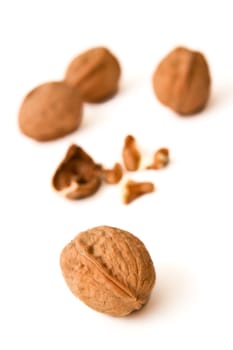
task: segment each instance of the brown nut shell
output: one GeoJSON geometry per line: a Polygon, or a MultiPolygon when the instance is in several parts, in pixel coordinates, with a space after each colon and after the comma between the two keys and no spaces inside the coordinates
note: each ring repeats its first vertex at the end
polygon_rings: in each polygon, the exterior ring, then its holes
{"type": "Polygon", "coordinates": [[[137,143],[135,137],[131,135],[127,135],[125,138],[123,147],[122,151],[122,155],[123,163],[125,167],[128,171],[135,171],[139,168],[141,159],[141,154],[138,148],[137,143]]]}
{"type": "Polygon", "coordinates": [[[144,195],[155,191],[155,187],[153,183],[151,182],[142,182],[132,180],[128,180],[125,184],[123,194],[123,203],[125,204],[129,204],[136,199],[144,195]]]}
{"type": "Polygon", "coordinates": [[[152,169],[157,170],[161,169],[165,167],[169,164],[170,159],[169,153],[169,149],[164,147],[159,149],[154,153],[153,160],[153,162],[145,168],[148,169],[152,169]]]}
{"type": "Polygon", "coordinates": [[[153,85],[154,91],[159,101],[179,114],[184,116],[196,113],[202,110],[206,105],[210,94],[211,80],[209,68],[207,61],[202,53],[188,49],[184,47],[177,47],[172,51],[160,62],[153,75],[153,85]]]}
{"type": "Polygon", "coordinates": [[[95,163],[91,157],[80,147],[75,145],[71,145],[68,150],[66,154],[64,159],[58,167],[52,179],[52,184],[55,190],[59,192],[64,196],[69,199],[81,199],[93,195],[99,188],[101,184],[101,166],[95,163]]]}
{"type": "Polygon", "coordinates": [[[115,163],[112,169],[107,169],[103,167],[102,170],[102,174],[104,182],[108,183],[109,184],[115,184],[119,183],[122,178],[123,174],[123,170],[121,164],[117,162],[118,163],[115,163]]]}
{"type": "Polygon", "coordinates": [[[78,89],[84,101],[89,102],[101,102],[110,98],[117,93],[121,71],[120,65],[116,57],[105,47],[98,47],[87,50],[73,59],[69,65],[66,72],[65,77],[66,82],[72,86],[78,89]]]}
{"type": "Polygon", "coordinates": [[[77,90],[73,89],[64,82],[48,82],[37,87],[27,94],[20,108],[18,119],[20,130],[26,135],[38,141],[46,141],[56,139],[64,136],[76,130],[80,125],[82,118],[82,103],[79,92],[77,90]]]}
{"type": "Polygon", "coordinates": [[[114,316],[124,316],[135,310],[139,309],[147,302],[155,282],[155,272],[152,260],[145,246],[137,237],[126,231],[117,228],[106,226],[99,226],[80,233],[61,251],[60,262],[61,269],[65,280],[72,293],[94,310],[114,316]]]}

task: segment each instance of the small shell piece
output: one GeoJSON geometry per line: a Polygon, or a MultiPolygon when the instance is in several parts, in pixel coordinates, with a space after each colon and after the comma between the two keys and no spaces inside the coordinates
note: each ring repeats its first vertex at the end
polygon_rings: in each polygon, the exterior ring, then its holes
{"type": "Polygon", "coordinates": [[[154,169],[156,170],[161,169],[167,166],[168,165],[170,160],[169,155],[169,149],[167,148],[160,148],[154,153],[153,162],[145,168],[148,169],[154,169]]]}
{"type": "Polygon", "coordinates": [[[106,183],[111,184],[115,184],[119,183],[122,178],[123,174],[123,170],[121,164],[119,163],[114,163],[116,164],[112,167],[114,168],[108,169],[104,168],[102,169],[103,179],[106,183]]]}
{"type": "Polygon", "coordinates": [[[128,180],[125,184],[123,194],[123,202],[124,204],[128,204],[145,194],[150,193],[155,191],[155,187],[153,183],[151,182],[141,182],[132,180],[128,180]]]}
{"type": "Polygon", "coordinates": [[[127,135],[125,138],[122,153],[123,162],[125,166],[125,168],[129,171],[135,171],[139,168],[141,159],[141,155],[139,151],[135,137],[131,135],[127,135]]]}
{"type": "Polygon", "coordinates": [[[144,244],[135,236],[128,232],[121,229],[107,226],[99,226],[80,233],[62,250],[60,258],[60,265],[65,280],[72,293],[94,310],[114,316],[124,316],[135,310],[139,310],[148,300],[155,282],[155,271],[152,260],[144,244]]]}

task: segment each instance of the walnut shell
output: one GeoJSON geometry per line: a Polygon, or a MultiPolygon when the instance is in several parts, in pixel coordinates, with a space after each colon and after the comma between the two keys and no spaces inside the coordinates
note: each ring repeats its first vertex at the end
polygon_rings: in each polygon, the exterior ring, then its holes
{"type": "Polygon", "coordinates": [[[183,47],[177,47],[166,56],[159,64],[153,75],[153,85],[155,93],[160,102],[169,107],[179,114],[182,115],[188,115],[196,113],[200,111],[205,107],[209,97],[211,81],[208,64],[202,53],[195,51],[193,51],[183,47]]]}
{"type": "Polygon", "coordinates": [[[64,82],[48,82],[37,87],[27,94],[21,106],[19,113],[19,127],[24,134],[38,141],[46,141],[56,139],[74,131],[79,127],[82,119],[82,103],[79,92],[77,90],[73,89],[64,82]]]}
{"type": "Polygon", "coordinates": [[[122,166],[120,163],[116,162],[113,167],[112,169],[107,169],[103,167],[102,168],[102,174],[104,182],[108,183],[109,184],[116,184],[120,182],[123,176],[123,171],[122,166]]]}
{"type": "Polygon", "coordinates": [[[131,135],[127,135],[125,138],[123,147],[122,152],[123,163],[125,167],[128,171],[135,171],[139,169],[141,158],[141,154],[138,148],[137,143],[135,137],[131,135]]]}
{"type": "Polygon", "coordinates": [[[117,59],[107,48],[101,47],[96,47],[86,51],[74,58],[68,67],[65,76],[65,80],[72,86],[78,89],[84,101],[89,102],[101,102],[110,98],[117,93],[121,70],[120,65],[117,59]]]}
{"type": "Polygon", "coordinates": [[[79,199],[84,198],[90,196],[96,192],[99,188],[101,184],[101,166],[95,163],[91,157],[80,147],[73,144],[69,148],[66,154],[64,159],[58,167],[52,179],[52,184],[55,190],[59,192],[67,198],[72,199],[79,199]]]}
{"type": "Polygon", "coordinates": [[[80,233],[61,251],[60,262],[61,269],[65,280],[72,293],[90,307],[98,311],[114,316],[124,316],[135,310],[139,310],[148,300],[153,287],[155,283],[155,272],[152,260],[145,246],[137,237],[126,231],[117,228],[106,226],[99,226],[80,233]]]}

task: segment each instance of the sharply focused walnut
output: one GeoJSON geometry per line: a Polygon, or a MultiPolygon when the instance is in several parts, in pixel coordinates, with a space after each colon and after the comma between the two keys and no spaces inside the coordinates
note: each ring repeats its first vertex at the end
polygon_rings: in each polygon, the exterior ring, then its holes
{"type": "Polygon", "coordinates": [[[86,51],[74,58],[67,68],[65,79],[70,85],[77,88],[85,102],[100,102],[108,99],[115,95],[118,90],[119,81],[121,73],[120,65],[116,57],[105,47],[96,47],[86,51]]]}
{"type": "Polygon", "coordinates": [[[179,114],[184,115],[188,115],[196,113],[202,110],[205,106],[209,98],[211,81],[208,64],[202,53],[195,51],[193,51],[183,47],[178,47],[170,52],[160,63],[154,73],[153,78],[153,85],[155,93],[160,101],[160,102],[169,107],[179,114]]]}
{"type": "Polygon", "coordinates": [[[25,98],[21,106],[19,113],[19,126],[22,132],[28,136],[39,141],[46,141],[55,139],[63,136],[77,129],[80,125],[82,118],[82,104],[79,92],[63,82],[50,82],[41,85],[32,90],[25,98]]]}
{"type": "Polygon", "coordinates": [[[71,145],[68,150],[66,155],[64,159],[59,166],[54,175],[52,180],[52,184],[54,188],[67,198],[72,199],[79,199],[87,197],[93,194],[97,191],[101,184],[101,166],[95,163],[91,157],[80,147],[75,145],[71,145]]]}
{"type": "Polygon", "coordinates": [[[120,229],[107,226],[99,226],[80,233],[63,249],[60,258],[60,263],[63,275],[66,282],[73,294],[79,298],[90,307],[97,311],[116,316],[124,316],[135,310],[139,309],[147,302],[155,282],[155,272],[152,260],[144,244],[136,237],[130,233],[120,229]]]}

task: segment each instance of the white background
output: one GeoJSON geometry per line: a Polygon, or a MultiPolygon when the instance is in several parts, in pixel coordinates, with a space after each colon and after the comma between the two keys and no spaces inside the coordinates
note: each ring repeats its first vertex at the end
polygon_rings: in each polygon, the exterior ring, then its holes
{"type": "Polygon", "coordinates": [[[0,131],[1,173],[0,258],[0,346],[1,350],[16,349],[133,349],[229,349],[233,348],[232,328],[233,318],[232,245],[233,225],[232,221],[233,187],[232,125],[233,111],[233,60],[232,39],[233,27],[231,1],[165,1],[89,1],[43,1],[1,1],[0,10],[0,131]],[[149,302],[141,311],[124,318],[114,318],[96,312],[86,306],[71,294],[62,278],[59,265],[60,250],[80,231],[101,224],[113,225],[132,232],[144,242],[152,257],[157,273],[157,283],[149,302]],[[84,50],[97,45],[106,45],[119,58],[123,70],[120,93],[105,104],[85,106],[82,128],[69,136],[53,142],[37,143],[21,134],[17,125],[17,115],[20,104],[26,93],[35,86],[46,81],[62,79],[67,65],[74,56],[84,50]],[[128,206],[121,204],[121,186],[104,186],[96,195],[85,200],[73,202],[60,198],[52,189],[50,183],[54,171],[71,143],[78,143],[98,161],[110,166],[121,157],[123,138],[132,133],[137,139],[145,155],[163,146],[170,148],[172,161],[169,167],[159,172],[143,172],[130,175],[133,179],[151,180],[156,184],[157,191],[138,200],[128,206]],[[151,84],[151,76],[160,59],[179,44],[203,51],[209,62],[213,80],[211,98],[207,108],[198,116],[187,118],[179,117],[159,103],[154,96],[151,84]]]}

